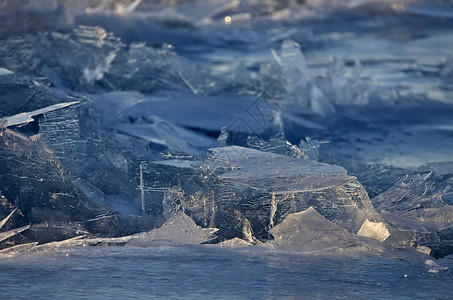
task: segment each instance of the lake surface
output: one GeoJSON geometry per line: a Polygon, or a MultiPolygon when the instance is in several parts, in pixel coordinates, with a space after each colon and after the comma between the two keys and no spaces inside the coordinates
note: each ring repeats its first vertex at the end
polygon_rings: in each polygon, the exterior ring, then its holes
{"type": "Polygon", "coordinates": [[[1,299],[45,299],[54,298],[77,299],[121,298],[162,299],[322,299],[330,298],[369,299],[450,299],[453,294],[452,256],[437,261],[442,270],[434,270],[422,261],[404,261],[368,255],[348,255],[342,256],[289,254],[256,250],[241,250],[227,249],[216,246],[189,246],[181,247],[136,248],[132,247],[91,247],[20,255],[13,258],[0,258],[1,299]]]}

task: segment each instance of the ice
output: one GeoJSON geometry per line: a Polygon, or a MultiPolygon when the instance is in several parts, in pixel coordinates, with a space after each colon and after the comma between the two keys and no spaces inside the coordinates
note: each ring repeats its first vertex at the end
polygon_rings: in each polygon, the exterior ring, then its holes
{"type": "MultiPolygon", "coordinates": [[[[62,108],[70,106],[74,104],[79,103],[78,101],[74,101],[72,102],[68,102],[56,104],[37,110],[30,112],[26,112],[22,113],[12,116],[4,118],[5,122],[6,121],[2,127],[5,128],[10,126],[27,124],[30,122],[34,121],[33,116],[36,116],[62,108]]],[[[3,120],[2,118],[0,121],[3,120]]]]}
{"type": "Polygon", "coordinates": [[[213,228],[207,229],[197,226],[192,219],[182,212],[177,212],[164,223],[161,227],[139,235],[133,236],[127,244],[131,246],[149,247],[152,246],[166,246],[187,245],[191,245],[209,242],[216,237],[212,234],[217,230],[213,228]]]}
{"type": "Polygon", "coordinates": [[[22,232],[30,228],[30,225],[29,225],[18,228],[10,230],[5,232],[1,232],[0,235],[0,241],[1,241],[5,240],[22,232]]]}
{"type": "Polygon", "coordinates": [[[2,228],[5,224],[7,222],[17,209],[16,207],[12,212],[5,217],[0,223],[0,229],[2,229],[2,228]]]}
{"type": "Polygon", "coordinates": [[[452,174],[451,163],[447,163],[430,165],[420,168],[418,172],[403,177],[392,187],[374,198],[373,202],[378,210],[384,210],[389,211],[396,215],[406,219],[407,220],[391,218],[390,220],[384,213],[384,217],[392,224],[398,219],[397,223],[398,239],[402,241],[406,240],[413,243],[427,246],[433,250],[433,255],[441,257],[451,252],[451,238],[445,232],[449,231],[444,229],[450,225],[452,217],[452,207],[448,200],[451,190],[451,184],[452,174]],[[398,229],[402,226],[410,228],[405,230],[408,237],[403,238],[402,233],[402,229],[398,229]],[[421,225],[412,225],[414,221],[421,225]]]}
{"type": "Polygon", "coordinates": [[[445,64],[442,69],[441,74],[442,83],[446,86],[448,87],[452,87],[453,85],[453,55],[451,55],[447,60],[445,64]]]}
{"type": "Polygon", "coordinates": [[[407,175],[400,180],[391,188],[374,198],[377,208],[388,210],[411,219],[418,220],[421,224],[425,224],[428,228],[437,229],[444,226],[450,222],[451,218],[450,216],[452,208],[450,204],[442,201],[442,197],[451,193],[451,171],[447,174],[437,174],[432,171],[428,171],[421,173],[416,173],[412,175],[407,175]],[[396,199],[390,202],[387,199],[396,199]],[[439,213],[435,213],[437,210],[439,213]]]}
{"type": "Polygon", "coordinates": [[[61,102],[70,102],[70,100],[62,100],[66,97],[61,95],[61,91],[48,87],[49,83],[46,79],[33,77],[21,76],[14,74],[9,74],[0,77],[0,118],[3,118],[25,112],[37,110],[61,102]]]}
{"type": "Polygon", "coordinates": [[[367,219],[364,222],[357,233],[358,235],[368,237],[376,240],[382,243],[383,242],[390,236],[390,233],[386,226],[384,222],[372,222],[367,219]]]}
{"type": "Polygon", "coordinates": [[[0,76],[9,75],[9,74],[13,74],[13,72],[5,68],[0,68],[0,76]]]}
{"type": "MultiPolygon", "coordinates": [[[[123,92],[117,92],[93,96],[95,106],[100,110],[109,105],[108,112],[122,118],[128,118],[136,122],[153,123],[156,117],[183,127],[201,132],[210,133],[219,133],[222,127],[227,127],[228,131],[243,133],[267,134],[281,129],[281,108],[270,98],[265,95],[251,96],[247,95],[233,96],[220,96],[216,97],[210,96],[195,95],[184,93],[168,93],[165,97],[147,96],[142,94],[123,92]],[[122,105],[117,110],[115,105],[122,105]]],[[[110,117],[101,115],[101,120],[110,117]]]]}
{"type": "Polygon", "coordinates": [[[170,160],[143,164],[143,201],[146,214],[156,217],[166,217],[175,211],[183,211],[193,218],[196,223],[204,227],[214,227],[220,229],[217,233],[220,240],[238,237],[247,241],[270,239],[268,230],[278,224],[290,213],[301,211],[313,206],[328,219],[351,232],[356,233],[366,218],[370,218],[376,221],[382,220],[372,207],[366,194],[354,177],[348,176],[343,168],[300,158],[296,158],[237,146],[212,148],[208,158],[202,161],[185,160],[170,160]],[[277,168],[282,162],[286,165],[285,169],[277,168]]]}
{"type": "Polygon", "coordinates": [[[327,99],[324,94],[311,79],[305,58],[300,49],[300,45],[292,40],[285,40],[282,44],[279,57],[274,51],[273,53],[275,58],[281,69],[282,82],[286,91],[287,97],[293,101],[296,101],[299,106],[311,108],[315,113],[325,116],[328,115],[334,111],[334,108],[330,100],[327,99]]]}
{"type": "Polygon", "coordinates": [[[306,210],[301,212],[290,214],[279,225],[269,230],[275,239],[270,243],[281,250],[288,251],[293,251],[307,253],[316,253],[324,251],[338,251],[356,247],[360,244],[359,240],[346,230],[326,219],[313,208],[311,207],[306,210]]]}
{"type": "Polygon", "coordinates": [[[222,178],[249,187],[271,193],[286,193],[312,191],[324,189],[352,182],[355,178],[346,174],[346,170],[341,167],[319,163],[312,160],[298,159],[276,154],[263,152],[237,146],[231,146],[229,147],[212,149],[212,156],[215,163],[223,163],[232,170],[219,175],[222,178]],[[286,168],[282,169],[276,171],[276,167],[281,163],[285,164],[286,168]]]}
{"type": "Polygon", "coordinates": [[[364,245],[366,241],[390,248],[414,248],[438,258],[453,252],[452,207],[452,163],[433,163],[451,159],[451,23],[448,4],[428,4],[423,1],[282,1],[204,1],[90,1],[42,0],[1,3],[0,21],[0,138],[1,248],[12,251],[93,245],[190,245],[202,242],[247,245],[269,242],[282,249],[306,252],[364,245]],[[299,228],[299,233],[293,236],[290,227],[299,228]]]}
{"type": "Polygon", "coordinates": [[[268,141],[267,141],[255,136],[249,136],[247,140],[247,146],[253,149],[265,152],[269,152],[283,155],[298,158],[303,158],[307,159],[308,157],[306,153],[301,149],[295,145],[292,144],[288,141],[283,133],[281,133],[274,136],[271,136],[268,141]]]}
{"type": "Polygon", "coordinates": [[[110,90],[114,88],[109,80],[103,75],[110,70],[113,61],[123,45],[117,38],[107,32],[102,28],[81,26],[70,33],[52,32],[45,32],[31,33],[23,38],[11,37],[0,42],[0,49],[1,55],[0,64],[11,70],[16,74],[45,76],[55,87],[87,91],[110,90]],[[68,60],[66,55],[70,55],[74,59],[68,60]]]}

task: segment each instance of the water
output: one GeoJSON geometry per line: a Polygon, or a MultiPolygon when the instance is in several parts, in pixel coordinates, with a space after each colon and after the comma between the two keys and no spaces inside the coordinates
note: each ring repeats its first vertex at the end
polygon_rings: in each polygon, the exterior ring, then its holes
{"type": "MultiPolygon", "coordinates": [[[[352,299],[387,299],[391,298],[408,299],[450,299],[452,294],[451,282],[453,278],[450,270],[444,270],[434,273],[422,262],[410,262],[365,255],[350,255],[340,256],[287,254],[254,250],[238,250],[226,249],[215,246],[191,246],[187,247],[161,247],[155,248],[113,247],[76,248],[70,250],[45,252],[36,254],[24,254],[14,258],[0,258],[1,299],[45,299],[54,298],[77,299],[121,298],[162,299],[205,299],[214,297],[218,299],[352,299]]],[[[437,261],[444,266],[453,267],[452,257],[437,261]]]]}

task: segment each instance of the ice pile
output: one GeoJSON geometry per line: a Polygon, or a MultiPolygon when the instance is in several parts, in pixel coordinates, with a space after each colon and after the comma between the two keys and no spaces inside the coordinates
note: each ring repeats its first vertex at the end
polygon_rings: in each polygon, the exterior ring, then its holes
{"type": "MultiPolygon", "coordinates": [[[[264,1],[219,1],[190,8],[193,3],[181,1],[169,6],[143,1],[103,1],[97,6],[89,1],[74,8],[71,19],[55,20],[59,25],[43,24],[43,28],[19,28],[17,33],[1,31],[0,54],[0,247],[2,252],[86,245],[111,245],[152,246],[209,243],[260,245],[274,249],[310,253],[354,250],[385,254],[415,249],[438,258],[453,253],[452,204],[453,168],[450,162],[431,164],[419,169],[396,168],[373,160],[366,155],[385,152],[389,144],[408,140],[421,145],[414,132],[440,139],[446,149],[452,144],[445,137],[451,135],[451,105],[399,93],[398,87],[382,88],[364,75],[361,60],[334,58],[313,64],[301,49],[308,45],[328,43],[339,38],[335,34],[315,36],[278,23],[287,16],[298,15],[296,27],[310,11],[322,12],[322,1],[264,1]],[[154,24],[166,43],[135,36],[126,42],[102,27],[77,24],[94,21],[107,23],[112,20],[143,30],[154,24]],[[230,63],[215,51],[230,46],[245,51],[266,49],[270,58],[230,63]],[[185,44],[180,52],[171,43],[171,38],[185,44]],[[254,29],[266,35],[253,34],[254,29]],[[268,24],[280,24],[274,29],[268,24]]],[[[420,67],[446,89],[450,84],[451,59],[440,66],[426,58],[427,66],[420,67]]],[[[335,6],[334,11],[362,18],[371,7],[349,3],[335,6]]],[[[365,61],[369,72],[377,64],[391,65],[398,60],[398,67],[408,72],[415,67],[394,57],[365,61]]],[[[70,6],[66,1],[47,1],[52,12],[61,9],[68,15],[70,6]]],[[[416,65],[419,58],[408,61],[416,65]]]]}

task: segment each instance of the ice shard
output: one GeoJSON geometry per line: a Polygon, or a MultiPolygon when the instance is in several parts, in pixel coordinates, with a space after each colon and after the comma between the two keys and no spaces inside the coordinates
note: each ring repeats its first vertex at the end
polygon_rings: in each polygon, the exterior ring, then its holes
{"type": "Polygon", "coordinates": [[[296,213],[289,214],[282,222],[270,230],[274,238],[270,243],[280,250],[308,253],[330,252],[337,251],[344,251],[348,248],[353,248],[358,246],[362,243],[359,239],[343,228],[328,220],[318,213],[314,208],[311,207],[306,210],[296,213]]]}
{"type": "Polygon", "coordinates": [[[229,146],[231,147],[217,148],[212,149],[212,153],[213,163],[218,163],[227,166],[233,170],[218,175],[229,181],[269,193],[293,193],[320,190],[352,182],[355,178],[346,174],[346,170],[342,167],[320,163],[312,160],[293,158],[277,154],[264,152],[237,146],[229,146]],[[286,165],[284,169],[276,168],[279,163],[286,165]]]}
{"type": "Polygon", "coordinates": [[[211,240],[215,239],[214,232],[218,229],[210,228],[202,228],[196,225],[192,219],[182,212],[177,212],[172,216],[160,227],[151,231],[132,236],[130,241],[128,241],[126,245],[144,247],[161,246],[191,245],[209,242],[211,240]]]}

